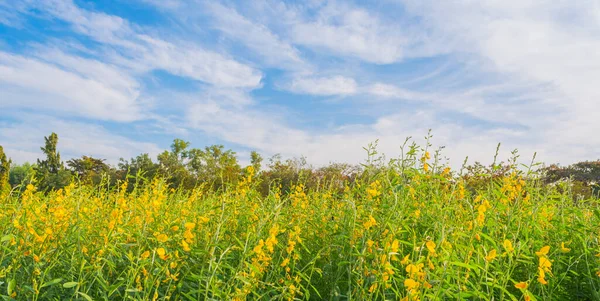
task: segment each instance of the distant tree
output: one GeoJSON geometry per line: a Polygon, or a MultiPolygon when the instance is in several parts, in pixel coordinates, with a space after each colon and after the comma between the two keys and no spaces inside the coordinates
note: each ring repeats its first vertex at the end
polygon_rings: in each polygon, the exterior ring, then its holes
{"type": "Polygon", "coordinates": [[[4,194],[6,192],[10,190],[9,180],[10,168],[11,162],[7,157],[2,146],[0,146],[0,196],[4,194]]]}
{"type": "Polygon", "coordinates": [[[600,197],[600,160],[595,161],[585,161],[562,167],[558,165],[554,164],[544,169],[545,174],[544,181],[547,183],[555,183],[562,180],[569,180],[573,181],[572,190],[574,196],[580,196],[586,198],[593,196],[600,197]]]}
{"type": "Polygon", "coordinates": [[[106,174],[111,168],[106,164],[104,159],[99,159],[87,156],[83,156],[80,158],[72,159],[67,161],[67,164],[70,168],[73,173],[78,176],[81,181],[88,184],[99,184],[101,180],[103,174],[106,174]]]}
{"type": "Polygon", "coordinates": [[[257,175],[259,173],[261,169],[261,165],[263,160],[262,156],[257,152],[255,151],[251,151],[250,155],[251,159],[251,165],[253,166],[254,170],[254,171],[257,175]]]}
{"type": "MultiPolygon", "coordinates": [[[[192,149],[186,153],[189,160],[187,163],[188,168],[197,179],[201,182],[205,182],[213,185],[213,188],[218,189],[223,188],[226,183],[235,183],[241,173],[241,168],[237,160],[236,153],[231,150],[225,150],[224,145],[213,145],[202,149],[192,149]]],[[[254,158],[258,161],[258,156],[254,158]]]]}
{"type": "Polygon", "coordinates": [[[159,166],[153,162],[149,154],[145,153],[141,154],[134,158],[132,158],[128,161],[121,158],[118,165],[119,175],[121,179],[124,179],[127,175],[136,176],[139,174],[145,178],[150,179],[154,178],[157,174],[159,166]]]}
{"type": "Polygon", "coordinates": [[[71,176],[70,172],[64,168],[63,162],[60,159],[60,154],[57,150],[58,137],[56,133],[52,133],[49,137],[44,137],[45,141],[45,146],[40,148],[46,157],[44,160],[37,160],[37,165],[35,168],[37,182],[40,189],[45,190],[54,190],[65,187],[69,183],[71,176]]]}
{"type": "Polygon", "coordinates": [[[171,146],[171,151],[165,151],[158,155],[158,171],[161,176],[167,177],[169,182],[172,187],[179,187],[181,186],[186,187],[190,186],[191,180],[188,172],[186,168],[186,160],[188,157],[188,153],[187,149],[191,143],[175,138],[171,146]]]}
{"type": "Polygon", "coordinates": [[[27,162],[21,165],[15,165],[11,167],[10,173],[9,182],[12,187],[15,187],[19,185],[23,185],[24,186],[28,184],[32,183],[35,173],[34,169],[34,165],[27,162]]]}

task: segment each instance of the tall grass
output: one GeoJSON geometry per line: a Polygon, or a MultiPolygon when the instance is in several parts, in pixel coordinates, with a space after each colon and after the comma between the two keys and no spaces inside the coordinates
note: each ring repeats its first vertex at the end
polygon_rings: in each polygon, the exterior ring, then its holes
{"type": "Polygon", "coordinates": [[[65,189],[45,194],[30,185],[21,194],[2,197],[0,207],[0,294],[4,300],[290,300],[298,299],[355,300],[427,300],[431,299],[514,300],[600,300],[600,213],[597,200],[572,201],[571,196],[540,184],[532,176],[516,169],[502,178],[490,179],[483,189],[469,190],[464,181],[445,166],[439,166],[427,153],[411,150],[406,158],[383,168],[367,170],[363,179],[350,186],[308,191],[299,183],[285,196],[275,184],[266,198],[257,192],[252,168],[238,185],[216,193],[201,187],[191,192],[170,189],[162,179],[155,179],[126,193],[128,182],[113,191],[98,187],[70,185],[65,189]]]}

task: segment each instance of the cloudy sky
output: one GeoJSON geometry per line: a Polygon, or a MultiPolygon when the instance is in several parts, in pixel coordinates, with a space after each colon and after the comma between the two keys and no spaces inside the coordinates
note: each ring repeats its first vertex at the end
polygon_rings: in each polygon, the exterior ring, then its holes
{"type": "Polygon", "coordinates": [[[420,144],[430,128],[435,146],[445,146],[444,154],[458,165],[468,155],[471,161],[491,162],[497,143],[502,142],[502,157],[517,148],[526,162],[537,151],[539,160],[565,164],[600,157],[600,0],[560,1],[532,0],[446,1],[417,0],[349,1],[268,1],[134,0],[97,1],[77,0],[0,0],[0,143],[14,162],[35,161],[44,137],[53,131],[59,134],[59,146],[64,158],[83,155],[106,158],[110,163],[142,153],[156,154],[177,137],[190,141],[195,148],[218,143],[237,151],[243,161],[253,149],[267,156],[277,153],[287,157],[304,155],[315,165],[342,161],[356,163],[366,158],[362,147],[378,138],[381,151],[394,158],[406,137],[411,136],[420,144]]]}

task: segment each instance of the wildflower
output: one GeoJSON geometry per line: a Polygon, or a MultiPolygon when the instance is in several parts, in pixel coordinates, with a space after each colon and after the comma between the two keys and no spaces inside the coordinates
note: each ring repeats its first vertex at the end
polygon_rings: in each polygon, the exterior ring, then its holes
{"type": "Polygon", "coordinates": [[[165,234],[160,234],[156,236],[158,241],[162,243],[164,243],[168,241],[168,236],[165,234]]]}
{"type": "Polygon", "coordinates": [[[485,257],[486,261],[490,262],[496,258],[497,254],[497,253],[496,249],[492,249],[485,257]]]}
{"type": "Polygon", "coordinates": [[[190,230],[194,229],[196,225],[195,223],[187,222],[186,222],[184,226],[186,230],[190,230]]]}
{"type": "Polygon", "coordinates": [[[427,241],[426,246],[430,254],[434,256],[436,255],[435,248],[436,248],[436,244],[432,241],[427,241]]]}
{"type": "Polygon", "coordinates": [[[540,257],[542,258],[539,258],[539,268],[542,269],[547,272],[550,272],[551,270],[552,263],[551,262],[548,258],[544,257],[540,257]]]}
{"type": "Polygon", "coordinates": [[[150,252],[148,251],[143,252],[140,256],[140,257],[142,260],[146,259],[150,256],[150,252]]]}
{"type": "Polygon", "coordinates": [[[167,259],[166,251],[165,249],[161,247],[161,248],[156,249],[156,252],[160,259],[165,260],[167,259]]]}
{"type": "Polygon", "coordinates": [[[370,249],[374,244],[374,241],[370,239],[368,240],[367,241],[367,245],[370,249]]]}
{"type": "Polygon", "coordinates": [[[181,245],[184,251],[188,252],[192,249],[188,246],[190,245],[184,240],[182,240],[181,243],[181,245]]]}
{"type": "Polygon", "coordinates": [[[391,245],[390,251],[393,253],[397,253],[399,249],[399,242],[397,239],[393,241],[391,245]]]}
{"type": "Polygon", "coordinates": [[[545,273],[543,269],[538,269],[539,271],[538,282],[539,282],[544,285],[546,285],[548,283],[545,279],[545,273]]]}
{"type": "Polygon", "coordinates": [[[281,267],[285,267],[289,264],[290,260],[289,258],[285,258],[284,260],[280,265],[281,267]]]}
{"type": "Polygon", "coordinates": [[[375,219],[374,219],[372,215],[370,215],[368,220],[363,224],[365,229],[368,230],[372,227],[377,225],[377,223],[375,219]]]}
{"type": "Polygon", "coordinates": [[[566,253],[570,252],[572,250],[569,248],[565,247],[564,242],[562,242],[561,245],[561,252],[566,253]]]}
{"type": "Polygon", "coordinates": [[[506,239],[505,241],[504,239],[503,245],[504,249],[508,252],[509,252],[509,253],[514,251],[513,245],[512,244],[510,240],[506,239]]]}
{"type": "Polygon", "coordinates": [[[404,285],[409,292],[411,292],[415,290],[419,287],[419,283],[412,279],[408,278],[404,280],[404,285]]]}
{"type": "Polygon", "coordinates": [[[409,256],[410,258],[410,254],[408,255],[407,255],[401,260],[401,264],[404,265],[408,264],[410,261],[409,256]]]}
{"type": "Polygon", "coordinates": [[[518,282],[520,283],[516,283],[514,286],[518,289],[527,289],[528,285],[526,282],[518,282]]]}
{"type": "Polygon", "coordinates": [[[536,253],[537,256],[540,257],[547,255],[549,252],[550,247],[549,246],[545,246],[543,247],[537,252],[536,253]]]}
{"type": "Polygon", "coordinates": [[[445,177],[446,176],[450,174],[450,169],[451,171],[450,167],[445,167],[441,175],[445,177]]]}
{"type": "Polygon", "coordinates": [[[375,283],[370,286],[368,291],[370,292],[368,293],[373,293],[377,288],[378,287],[377,283],[375,283]]]}
{"type": "Polygon", "coordinates": [[[422,270],[424,266],[424,264],[422,263],[420,263],[416,265],[414,264],[410,264],[406,267],[406,271],[411,278],[415,278],[415,276],[419,278],[424,278],[425,274],[422,270]]]}

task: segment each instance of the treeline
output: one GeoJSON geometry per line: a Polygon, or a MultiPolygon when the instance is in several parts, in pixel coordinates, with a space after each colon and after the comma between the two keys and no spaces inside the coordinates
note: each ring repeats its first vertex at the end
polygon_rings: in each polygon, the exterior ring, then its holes
{"type": "MultiPolygon", "coordinates": [[[[259,153],[252,151],[250,155],[250,166],[242,167],[234,151],[226,149],[221,145],[214,145],[201,148],[191,148],[189,142],[179,139],[174,140],[169,150],[165,150],[154,159],[147,153],[128,159],[121,159],[117,166],[111,166],[102,159],[89,156],[62,161],[58,149],[58,135],[54,133],[44,138],[44,146],[40,148],[44,155],[44,159],[38,159],[35,164],[26,163],[13,166],[0,145],[0,192],[20,190],[29,184],[34,184],[39,190],[48,191],[60,189],[74,181],[88,185],[113,187],[126,180],[142,185],[157,177],[164,178],[172,188],[189,190],[200,187],[212,190],[223,190],[235,186],[249,176],[253,177],[259,192],[266,195],[275,184],[281,193],[286,193],[296,184],[302,183],[305,188],[312,190],[322,189],[330,191],[342,191],[345,186],[354,184],[358,180],[368,178],[375,173],[388,172],[397,172],[406,168],[423,169],[427,172],[440,174],[448,172],[445,166],[430,165],[424,161],[430,156],[426,149],[421,149],[415,144],[410,146],[405,158],[383,162],[381,157],[376,157],[376,145],[371,145],[366,149],[369,157],[366,164],[354,165],[342,163],[335,163],[319,168],[315,168],[308,164],[304,158],[283,159],[279,154],[264,160],[259,153]],[[419,149],[423,153],[422,157],[416,156],[419,149]]],[[[560,189],[569,189],[574,198],[600,197],[600,160],[581,162],[563,167],[555,164],[536,170],[535,175],[543,184],[556,186],[560,189]]],[[[508,175],[516,170],[516,157],[506,163],[494,164],[487,166],[477,163],[465,167],[459,172],[451,173],[455,177],[460,177],[465,181],[467,188],[473,191],[484,188],[490,182],[508,175]]],[[[129,185],[127,189],[132,189],[137,185],[129,185]]]]}
{"type": "MultiPolygon", "coordinates": [[[[249,166],[242,167],[234,151],[225,148],[221,145],[214,145],[201,148],[191,148],[189,142],[176,138],[171,145],[170,150],[166,150],[153,159],[149,154],[145,153],[129,159],[122,159],[116,166],[108,165],[104,159],[84,156],[63,162],[58,149],[58,135],[54,133],[44,138],[45,142],[41,149],[45,159],[38,159],[35,164],[12,165],[0,145],[0,160],[2,164],[0,175],[3,190],[22,189],[29,184],[35,184],[38,190],[47,191],[55,190],[65,187],[73,181],[89,185],[113,187],[126,180],[142,185],[157,177],[164,178],[172,188],[188,190],[200,187],[213,190],[223,190],[236,185],[245,178],[250,175],[259,180],[259,191],[266,194],[272,185],[277,185],[283,194],[295,184],[302,183],[309,188],[330,188],[334,186],[339,189],[359,175],[361,171],[360,167],[347,164],[331,164],[325,167],[313,168],[303,159],[283,159],[278,154],[266,160],[255,151],[251,152],[251,162],[249,166]]],[[[129,185],[130,190],[136,185],[129,185]]]]}

